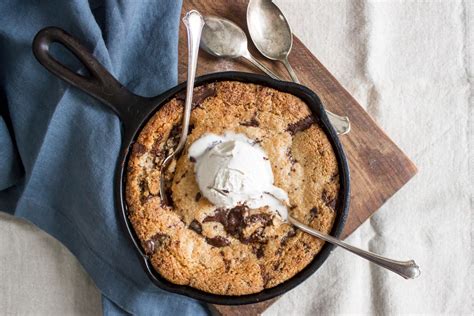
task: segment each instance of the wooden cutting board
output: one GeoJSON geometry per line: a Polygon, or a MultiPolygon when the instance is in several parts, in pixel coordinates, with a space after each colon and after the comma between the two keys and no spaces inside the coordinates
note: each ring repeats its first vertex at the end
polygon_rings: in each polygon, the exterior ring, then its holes
{"type": "MultiPolygon", "coordinates": [[[[306,47],[302,44],[298,38],[294,37],[293,47],[289,59],[303,85],[309,86],[319,96],[326,107],[334,113],[349,116],[351,123],[351,133],[340,137],[348,157],[351,176],[351,203],[348,219],[342,237],[347,237],[375,212],[417,172],[415,165],[409,159],[380,128],[365,111],[306,47]]],[[[277,73],[285,76],[290,80],[285,69],[279,63],[266,61],[264,57],[259,54],[251,42],[246,25],[246,10],[248,0],[183,0],[182,15],[193,8],[205,15],[214,15],[223,17],[231,20],[237,24],[246,32],[249,39],[249,49],[257,58],[277,73]]],[[[242,60],[232,60],[220,59],[213,57],[201,50],[199,57],[197,73],[201,75],[218,71],[235,70],[247,72],[259,72],[242,60]]],[[[235,316],[240,315],[255,315],[260,314],[279,298],[251,305],[233,306],[210,305],[211,311],[217,315],[235,316]]],[[[186,80],[187,58],[187,40],[185,26],[180,22],[179,47],[179,82],[186,80]]]]}

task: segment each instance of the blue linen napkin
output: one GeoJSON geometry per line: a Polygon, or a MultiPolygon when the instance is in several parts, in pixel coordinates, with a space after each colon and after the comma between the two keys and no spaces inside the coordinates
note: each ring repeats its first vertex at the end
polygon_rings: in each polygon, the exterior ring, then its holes
{"type": "MultiPolygon", "coordinates": [[[[34,35],[45,26],[58,26],[77,37],[116,78],[135,93],[147,96],[156,95],[177,84],[177,52],[178,30],[181,1],[115,1],[48,0],[44,1],[1,1],[0,6],[0,104],[0,210],[11,212],[32,222],[58,239],[77,257],[103,294],[104,314],[175,315],[183,314],[204,315],[208,312],[204,305],[196,301],[162,291],[154,286],[143,271],[136,254],[117,219],[113,201],[113,176],[121,140],[120,121],[114,113],[97,101],[52,75],[35,60],[31,47],[34,35]]],[[[72,58],[59,49],[55,53],[73,69],[82,69],[72,58]]]]}

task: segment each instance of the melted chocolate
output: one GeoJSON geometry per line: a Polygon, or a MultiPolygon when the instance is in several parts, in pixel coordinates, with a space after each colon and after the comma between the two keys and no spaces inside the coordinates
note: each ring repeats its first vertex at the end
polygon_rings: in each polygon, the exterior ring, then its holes
{"type": "Polygon", "coordinates": [[[311,114],[303,119],[300,120],[294,123],[288,125],[287,130],[290,134],[294,135],[299,132],[303,131],[309,128],[315,121],[313,116],[311,114]]]}
{"type": "Polygon", "coordinates": [[[246,238],[242,236],[240,237],[240,241],[245,244],[254,243],[267,243],[267,241],[264,236],[264,229],[265,228],[261,227],[256,230],[248,237],[246,238]]]}
{"type": "Polygon", "coordinates": [[[202,195],[201,192],[198,191],[195,197],[195,201],[197,202],[201,199],[202,195]]]}
{"type": "Polygon", "coordinates": [[[256,229],[248,238],[243,235],[243,230],[249,225],[253,223],[259,222],[263,224],[263,226],[268,226],[272,221],[271,215],[262,213],[263,214],[254,214],[247,217],[243,217],[248,210],[248,206],[240,205],[228,210],[219,208],[215,210],[215,214],[204,218],[203,223],[210,222],[217,222],[223,225],[224,229],[227,233],[235,238],[239,239],[239,241],[245,244],[254,243],[266,243],[267,241],[264,236],[264,228],[262,227],[256,229]]]}
{"type": "Polygon", "coordinates": [[[190,223],[189,228],[199,234],[203,233],[202,232],[202,225],[195,219],[190,223]]]}
{"type": "Polygon", "coordinates": [[[260,126],[260,122],[257,120],[256,116],[253,116],[249,121],[241,122],[240,125],[250,127],[256,127],[260,126]]]}
{"type": "Polygon", "coordinates": [[[230,245],[230,241],[227,239],[221,236],[215,236],[217,237],[209,238],[206,237],[206,242],[211,245],[215,247],[222,247],[230,245]]]}
{"type": "Polygon", "coordinates": [[[150,238],[151,239],[146,240],[144,245],[145,251],[146,254],[150,255],[154,253],[156,249],[167,244],[169,242],[170,238],[169,236],[165,234],[158,233],[154,235],[150,238]]]}
{"type": "Polygon", "coordinates": [[[168,204],[165,204],[165,200],[163,198],[161,201],[161,205],[164,206],[173,206],[174,204],[173,198],[172,195],[172,190],[170,185],[168,184],[164,184],[167,185],[167,186],[164,192],[165,193],[166,199],[168,202],[168,204]]]}
{"type": "Polygon", "coordinates": [[[266,287],[268,283],[271,280],[271,276],[267,273],[264,265],[260,265],[260,271],[264,287],[266,287]]]}
{"type": "Polygon", "coordinates": [[[270,224],[272,220],[272,216],[269,214],[264,213],[260,213],[258,214],[254,214],[247,217],[245,221],[248,224],[256,223],[257,222],[261,222],[264,226],[268,226],[270,224]]]}
{"type": "Polygon", "coordinates": [[[132,148],[132,152],[137,155],[139,156],[143,155],[146,151],[146,147],[142,144],[137,142],[133,144],[132,148]]]}
{"type": "MultiPolygon", "coordinates": [[[[200,106],[206,98],[215,96],[217,93],[215,86],[215,84],[206,84],[208,85],[201,86],[194,88],[193,94],[193,98],[192,107],[193,108],[200,106]]],[[[186,91],[184,90],[182,91],[176,95],[176,99],[177,99],[181,101],[185,101],[186,95],[186,91]]]]}
{"type": "Polygon", "coordinates": [[[256,256],[258,260],[264,256],[264,246],[262,245],[256,245],[252,246],[252,251],[256,256]]]}
{"type": "Polygon", "coordinates": [[[224,226],[226,226],[226,224],[227,210],[219,208],[215,210],[215,214],[212,216],[208,216],[204,218],[203,223],[210,222],[218,222],[222,224],[224,226]]]}
{"type": "Polygon", "coordinates": [[[227,221],[225,225],[224,225],[226,232],[227,232],[233,236],[239,238],[243,229],[245,226],[243,213],[246,211],[246,207],[237,206],[229,211],[227,215],[227,221]]]}

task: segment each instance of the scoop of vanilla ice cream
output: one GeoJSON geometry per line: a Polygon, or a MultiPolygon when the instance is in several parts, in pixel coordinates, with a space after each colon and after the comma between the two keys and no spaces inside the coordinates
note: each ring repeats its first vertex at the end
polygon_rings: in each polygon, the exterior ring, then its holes
{"type": "Polygon", "coordinates": [[[262,148],[244,135],[229,132],[221,136],[213,134],[207,134],[194,142],[189,149],[189,156],[195,159],[195,175],[200,191],[210,202],[219,207],[231,208],[244,203],[250,208],[256,208],[267,206],[273,211],[277,212],[285,221],[287,217],[287,210],[288,194],[283,190],[275,186],[273,174],[269,160],[262,148]]]}

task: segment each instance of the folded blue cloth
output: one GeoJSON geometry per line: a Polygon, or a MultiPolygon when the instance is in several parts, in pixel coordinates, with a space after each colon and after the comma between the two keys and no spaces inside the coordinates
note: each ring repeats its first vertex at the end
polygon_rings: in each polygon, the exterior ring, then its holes
{"type": "MultiPolygon", "coordinates": [[[[52,75],[35,60],[30,46],[36,33],[45,26],[58,26],[77,37],[114,76],[133,92],[146,96],[156,95],[177,84],[177,52],[178,30],[181,1],[114,1],[49,0],[45,1],[1,1],[0,6],[1,27],[0,33],[0,210],[11,212],[32,222],[62,242],[79,260],[103,294],[104,314],[175,315],[185,314],[204,315],[208,313],[205,304],[160,290],[154,286],[143,271],[137,256],[116,215],[113,199],[113,176],[121,140],[120,120],[113,112],[95,100],[52,75]]],[[[56,54],[72,68],[80,70],[77,62],[63,50],[57,49],[56,54]]]]}

